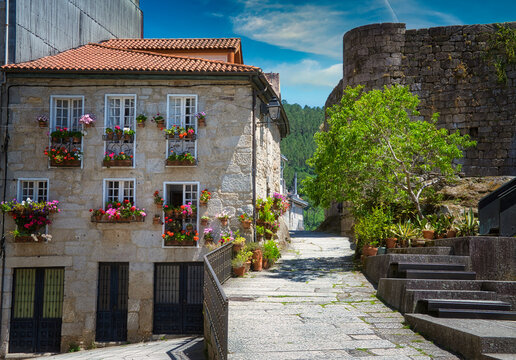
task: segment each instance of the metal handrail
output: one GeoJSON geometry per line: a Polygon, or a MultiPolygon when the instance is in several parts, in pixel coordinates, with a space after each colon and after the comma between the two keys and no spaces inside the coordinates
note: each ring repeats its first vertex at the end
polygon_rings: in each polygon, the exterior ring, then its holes
{"type": "Polygon", "coordinates": [[[219,360],[227,360],[228,319],[229,301],[223,290],[222,285],[231,275],[231,257],[233,244],[229,243],[212,251],[204,256],[204,277],[203,292],[204,298],[203,305],[203,309],[210,328],[208,332],[204,331],[205,340],[205,344],[212,344],[212,339],[206,339],[206,336],[211,334],[213,339],[214,351],[215,358],[219,360]]]}

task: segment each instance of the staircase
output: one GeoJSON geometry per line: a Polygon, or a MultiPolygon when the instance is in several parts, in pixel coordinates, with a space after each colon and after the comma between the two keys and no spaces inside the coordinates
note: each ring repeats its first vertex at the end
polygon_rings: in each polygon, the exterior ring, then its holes
{"type": "Polygon", "coordinates": [[[516,306],[516,282],[502,281],[477,280],[477,274],[472,269],[471,259],[466,256],[454,256],[452,247],[443,246],[412,248],[389,249],[387,254],[368,258],[366,262],[366,275],[372,279],[378,278],[378,297],[406,315],[407,321],[417,331],[437,342],[472,359],[516,358],[516,311],[512,311],[516,306]],[[488,331],[488,327],[497,327],[496,332],[488,331]],[[505,289],[503,294],[498,293],[499,288],[505,289]]]}

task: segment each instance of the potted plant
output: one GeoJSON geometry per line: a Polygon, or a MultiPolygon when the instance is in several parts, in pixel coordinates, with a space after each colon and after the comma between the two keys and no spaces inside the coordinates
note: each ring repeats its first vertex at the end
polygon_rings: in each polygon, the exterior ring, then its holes
{"type": "Polygon", "coordinates": [[[36,121],[38,121],[39,127],[42,128],[47,127],[48,125],[49,120],[47,116],[43,115],[39,115],[38,117],[37,115],[36,121]]]}
{"type": "Polygon", "coordinates": [[[81,139],[83,135],[84,134],[80,131],[70,131],[69,134],[73,139],[73,143],[81,143],[81,139]]]}
{"type": "Polygon", "coordinates": [[[220,246],[221,245],[225,244],[234,240],[233,233],[230,228],[221,232],[219,242],[220,246]]]}
{"type": "Polygon", "coordinates": [[[200,200],[200,205],[203,206],[207,206],[208,202],[211,198],[211,192],[210,192],[206,189],[205,189],[201,191],[200,200]]]}
{"type": "Polygon", "coordinates": [[[106,138],[108,140],[113,140],[114,136],[114,132],[112,128],[107,127],[105,130],[106,138]]]}
{"type": "Polygon", "coordinates": [[[51,132],[50,135],[53,143],[69,142],[68,141],[68,132],[67,128],[56,128],[56,130],[51,132]]]}
{"type": "Polygon", "coordinates": [[[206,216],[202,216],[201,219],[201,224],[202,226],[206,226],[210,224],[209,223],[210,217],[206,216]]]}
{"type": "Polygon", "coordinates": [[[253,271],[261,271],[262,269],[262,257],[263,259],[262,247],[259,243],[255,242],[253,242],[245,245],[245,251],[249,251],[252,252],[252,267],[253,271]]]}
{"type": "Polygon", "coordinates": [[[241,223],[243,229],[249,229],[251,228],[252,220],[250,216],[246,213],[245,212],[239,216],[239,220],[241,223]]]}
{"type": "Polygon", "coordinates": [[[137,126],[142,128],[145,127],[145,123],[147,119],[147,117],[143,114],[139,114],[136,118],[137,126]]]}
{"type": "Polygon", "coordinates": [[[219,220],[222,226],[227,226],[230,217],[228,213],[225,210],[221,212],[221,213],[216,216],[219,220]]]}
{"type": "Polygon", "coordinates": [[[246,240],[245,238],[240,236],[236,236],[234,241],[233,242],[233,253],[237,253],[241,251],[244,248],[246,240]]]}
{"type": "Polygon", "coordinates": [[[161,219],[159,214],[155,214],[153,220],[153,224],[156,225],[161,225],[161,219]]]}
{"type": "Polygon", "coordinates": [[[250,256],[249,252],[241,251],[233,258],[231,262],[233,270],[234,275],[237,277],[243,277],[245,273],[246,267],[247,266],[245,266],[248,261],[250,256]]]}
{"type": "Polygon", "coordinates": [[[213,233],[213,229],[209,227],[207,228],[205,228],[203,234],[204,232],[204,237],[205,245],[208,245],[213,244],[214,237],[213,233]]]}
{"type": "Polygon", "coordinates": [[[95,123],[96,119],[95,115],[91,114],[85,114],[81,116],[79,120],[79,123],[83,124],[86,127],[93,127],[95,123]]]}
{"type": "Polygon", "coordinates": [[[121,140],[123,137],[124,131],[120,126],[116,125],[114,128],[114,136],[116,140],[121,140]]]}
{"type": "Polygon", "coordinates": [[[104,209],[100,208],[95,210],[91,209],[89,210],[92,214],[93,218],[98,222],[102,221],[104,216],[106,212],[105,213],[104,209]]]}
{"type": "Polygon", "coordinates": [[[263,240],[264,234],[265,234],[265,230],[264,226],[261,226],[257,225],[256,227],[256,231],[257,241],[259,241],[263,240]]]}
{"type": "Polygon", "coordinates": [[[263,268],[267,269],[275,263],[281,256],[281,254],[277,245],[274,240],[269,240],[264,243],[263,248],[263,268]]]}
{"type": "Polygon", "coordinates": [[[265,233],[264,235],[266,240],[269,240],[273,238],[274,234],[273,230],[265,228],[265,233]]]}
{"type": "Polygon", "coordinates": [[[129,142],[132,141],[133,137],[135,133],[135,131],[130,129],[125,129],[123,132],[124,136],[124,140],[129,142]]]}
{"type": "Polygon", "coordinates": [[[194,128],[190,126],[189,125],[186,129],[186,135],[184,137],[188,139],[194,139],[196,134],[194,128]]]}
{"type": "Polygon", "coordinates": [[[458,219],[457,223],[458,231],[461,236],[473,236],[478,234],[479,223],[478,219],[476,219],[472,208],[469,208],[468,212],[464,209],[462,212],[462,216],[458,219]]]}
{"type": "Polygon", "coordinates": [[[434,238],[435,234],[435,230],[433,226],[437,221],[435,215],[427,215],[427,217],[425,218],[421,218],[417,217],[416,222],[417,226],[420,230],[424,239],[432,240],[434,238]]]}
{"type": "Polygon", "coordinates": [[[157,113],[152,119],[156,124],[158,128],[163,128],[164,122],[165,121],[164,117],[157,113]]]}
{"type": "Polygon", "coordinates": [[[164,201],[164,200],[159,194],[159,192],[160,191],[156,190],[153,195],[153,199],[154,203],[158,208],[162,208],[164,201]]]}
{"type": "Polygon", "coordinates": [[[204,112],[200,112],[196,114],[197,122],[198,120],[198,125],[199,127],[203,127],[206,126],[206,113],[204,112]]]}
{"type": "Polygon", "coordinates": [[[186,227],[186,231],[193,231],[194,226],[192,225],[194,224],[189,223],[187,225],[186,223],[185,229],[186,227]]]}
{"type": "Polygon", "coordinates": [[[400,222],[392,226],[391,230],[394,235],[398,238],[402,247],[406,247],[411,245],[410,240],[417,236],[417,230],[414,226],[409,220],[405,222],[400,222]]]}
{"type": "Polygon", "coordinates": [[[172,127],[168,129],[164,129],[166,139],[174,139],[177,133],[178,126],[174,125],[172,127]]]}

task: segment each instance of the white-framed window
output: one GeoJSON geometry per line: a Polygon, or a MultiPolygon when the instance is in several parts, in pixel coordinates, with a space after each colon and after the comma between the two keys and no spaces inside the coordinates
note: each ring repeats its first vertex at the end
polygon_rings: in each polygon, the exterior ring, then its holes
{"type": "Polygon", "coordinates": [[[135,179],[104,179],[104,194],[103,198],[105,207],[107,207],[106,203],[113,202],[122,202],[125,200],[129,200],[134,206],[135,202],[135,179]]]}
{"type": "Polygon", "coordinates": [[[169,231],[175,232],[177,231],[186,229],[188,224],[193,225],[195,231],[199,230],[198,218],[199,220],[198,213],[199,186],[200,188],[199,182],[165,182],[164,185],[163,191],[165,203],[172,208],[177,208],[181,206],[190,203],[196,208],[196,212],[190,217],[182,218],[184,217],[177,217],[169,221],[164,223],[163,228],[164,232],[169,231]]]}
{"type": "Polygon", "coordinates": [[[51,98],[51,130],[55,130],[58,128],[65,128],[78,131],[81,127],[79,121],[84,112],[84,96],[74,95],[53,95],[51,98]]]}
{"type": "Polygon", "coordinates": [[[19,202],[26,201],[29,197],[33,202],[48,201],[48,189],[49,179],[33,178],[23,178],[18,180],[18,188],[17,199],[19,202]]]}
{"type": "Polygon", "coordinates": [[[169,94],[167,98],[167,129],[174,125],[185,127],[191,127],[197,132],[197,121],[196,116],[197,110],[197,95],[181,95],[169,94]]]}
{"type": "Polygon", "coordinates": [[[127,95],[105,94],[105,120],[106,127],[114,128],[116,126],[127,129],[128,128],[134,130],[136,107],[136,95],[127,95]]]}

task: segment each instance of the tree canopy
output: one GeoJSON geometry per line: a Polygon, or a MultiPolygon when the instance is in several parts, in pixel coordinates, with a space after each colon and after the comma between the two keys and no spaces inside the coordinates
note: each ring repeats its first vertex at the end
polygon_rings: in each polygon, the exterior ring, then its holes
{"type": "Polygon", "coordinates": [[[407,87],[396,85],[382,89],[363,92],[363,86],[351,87],[346,88],[340,104],[328,109],[329,119],[329,131],[315,134],[317,149],[308,163],[314,170],[315,176],[306,179],[303,183],[306,192],[316,205],[329,206],[332,201],[349,201],[356,212],[365,207],[370,208],[375,205],[403,201],[408,201],[414,205],[418,213],[422,216],[420,201],[433,186],[442,181],[449,180],[460,170],[460,165],[454,161],[463,157],[462,150],[475,144],[467,135],[462,136],[458,131],[450,133],[444,128],[439,129],[436,125],[438,114],[434,114],[429,121],[423,121],[416,109],[419,103],[417,96],[411,94],[407,87]]]}

